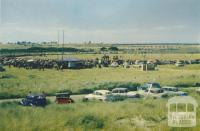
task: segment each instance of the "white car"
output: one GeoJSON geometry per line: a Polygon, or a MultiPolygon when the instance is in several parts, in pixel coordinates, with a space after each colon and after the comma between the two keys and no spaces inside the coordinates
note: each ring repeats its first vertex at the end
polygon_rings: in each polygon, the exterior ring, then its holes
{"type": "Polygon", "coordinates": [[[128,89],[126,88],[116,88],[112,90],[112,95],[116,95],[123,96],[130,98],[134,98],[139,97],[139,93],[138,95],[137,91],[128,91],[128,89]]]}
{"type": "Polygon", "coordinates": [[[164,87],[161,88],[164,90],[164,95],[167,96],[185,96],[188,94],[185,92],[177,90],[179,89],[175,87],[164,86],[164,87]]]}
{"type": "Polygon", "coordinates": [[[106,100],[106,96],[111,94],[111,92],[107,90],[97,90],[95,91],[94,92],[94,93],[86,95],[84,98],[84,100],[96,100],[105,101],[106,100]]]}

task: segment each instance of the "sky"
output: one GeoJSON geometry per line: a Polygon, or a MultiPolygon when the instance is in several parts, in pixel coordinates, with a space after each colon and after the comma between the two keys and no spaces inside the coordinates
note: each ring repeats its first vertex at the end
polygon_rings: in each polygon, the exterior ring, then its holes
{"type": "MultiPolygon", "coordinates": [[[[32,41],[34,42],[51,41],[58,41],[58,30],[65,30],[65,42],[77,43],[88,42],[86,41],[109,43],[196,43],[200,43],[200,0],[0,0],[0,42],[32,41]]],[[[61,31],[60,33],[60,40],[61,38],[61,31]]]]}

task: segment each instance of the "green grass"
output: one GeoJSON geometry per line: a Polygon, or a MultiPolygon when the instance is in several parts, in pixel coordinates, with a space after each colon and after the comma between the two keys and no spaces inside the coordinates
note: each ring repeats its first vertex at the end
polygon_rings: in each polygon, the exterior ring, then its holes
{"type": "MultiPolygon", "coordinates": [[[[160,131],[160,130],[165,131],[171,130],[178,131],[196,131],[200,130],[199,122],[200,114],[200,108],[197,108],[197,126],[194,128],[172,128],[167,126],[167,109],[166,107],[167,99],[142,99],[138,100],[127,100],[119,102],[97,102],[93,101],[84,103],[79,100],[73,104],[65,105],[57,105],[53,102],[44,108],[34,107],[24,107],[20,106],[13,102],[5,102],[0,104],[0,130],[12,131],[19,130],[24,130],[28,131],[30,130],[34,131],[41,130],[39,131],[50,130],[55,131],[72,130],[92,130],[102,130],[131,131],[149,130],[160,131]]],[[[190,94],[197,100],[198,104],[200,104],[200,96],[195,93],[194,94],[194,90],[190,90],[190,94]]]]}
{"type": "MultiPolygon", "coordinates": [[[[24,107],[20,106],[15,102],[0,102],[0,131],[44,131],[48,130],[53,131],[74,130],[80,131],[78,130],[92,131],[97,130],[114,131],[144,131],[148,130],[157,131],[200,131],[200,108],[197,108],[197,127],[193,128],[172,128],[167,126],[167,111],[166,107],[167,99],[141,99],[139,100],[127,100],[119,102],[96,102],[94,101],[85,103],[80,100],[76,100],[74,104],[66,105],[58,105],[53,102],[44,108],[34,107],[24,107]]],[[[23,97],[30,91],[38,93],[44,91],[50,94],[64,90],[70,90],[74,93],[80,93],[84,89],[91,91],[99,88],[110,89],[114,87],[131,87],[138,83],[142,84],[146,82],[155,81],[161,83],[162,86],[166,85],[177,86],[191,86],[200,80],[200,65],[187,65],[183,67],[176,67],[173,65],[164,65],[159,67],[159,71],[152,71],[144,72],[134,68],[127,69],[121,68],[104,68],[100,69],[96,68],[92,69],[76,70],[68,70],[60,71],[48,69],[44,71],[13,68],[6,67],[6,72],[0,72],[0,98],[10,98],[23,97]]],[[[124,59],[131,59],[135,60],[140,59],[150,59],[173,60],[182,59],[187,60],[200,58],[200,53],[189,54],[192,50],[199,52],[199,46],[193,45],[189,47],[176,45],[171,48],[177,48],[174,53],[142,54],[137,54],[139,48],[152,48],[152,46],[133,46],[119,46],[120,49],[137,49],[131,54],[117,54],[124,59]],[[183,54],[177,54],[181,52],[183,54]]],[[[83,59],[91,59],[100,58],[103,54],[66,54],[65,57],[75,57],[83,59]]],[[[185,88],[182,90],[186,91],[197,100],[197,101],[200,106],[200,96],[194,93],[195,88],[185,88]]],[[[44,57],[40,56],[29,56],[29,58],[56,59],[60,59],[62,56],[53,55],[49,55],[44,57]]],[[[97,50],[103,45],[74,45],[75,48],[91,48],[97,50]]],[[[28,48],[29,46],[25,47],[9,45],[0,45],[0,48],[28,48]]],[[[153,47],[155,51],[166,47],[159,45],[153,47]]],[[[66,47],[73,47],[70,45],[66,45],[66,47]]],[[[110,54],[111,57],[116,54],[110,54]]],[[[111,45],[105,45],[108,47],[111,45]]]]}
{"type": "Polygon", "coordinates": [[[36,92],[40,92],[44,91],[50,94],[52,94],[58,91],[66,90],[70,90],[74,93],[80,93],[80,89],[89,89],[96,88],[98,84],[105,86],[106,89],[109,84],[105,85],[103,84],[111,82],[127,83],[127,82],[144,84],[142,83],[154,81],[158,82],[162,85],[169,85],[174,86],[182,84],[187,84],[185,85],[191,86],[200,80],[199,65],[188,65],[179,68],[172,65],[163,65],[165,66],[160,66],[158,71],[151,71],[145,72],[138,69],[133,68],[125,69],[121,67],[117,68],[104,68],[100,69],[98,68],[78,70],[67,70],[59,71],[51,69],[47,69],[44,71],[40,71],[36,69],[31,70],[27,70],[22,68],[20,69],[11,67],[11,68],[6,67],[7,71],[0,74],[0,94],[1,98],[5,96],[11,97],[22,96],[26,95],[29,91],[36,92]]]}

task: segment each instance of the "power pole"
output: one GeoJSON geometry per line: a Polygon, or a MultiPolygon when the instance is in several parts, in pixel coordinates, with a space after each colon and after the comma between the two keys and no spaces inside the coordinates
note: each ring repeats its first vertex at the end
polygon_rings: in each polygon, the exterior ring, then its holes
{"type": "Polygon", "coordinates": [[[57,36],[57,47],[56,45],[57,49],[57,60],[59,57],[59,31],[58,29],[57,36]]]}
{"type": "Polygon", "coordinates": [[[62,51],[62,61],[63,61],[64,49],[64,29],[63,32],[63,38],[62,51]]]}

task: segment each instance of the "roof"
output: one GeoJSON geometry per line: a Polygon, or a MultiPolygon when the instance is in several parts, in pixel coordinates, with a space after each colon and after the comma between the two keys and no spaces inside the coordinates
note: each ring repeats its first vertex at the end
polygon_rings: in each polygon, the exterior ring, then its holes
{"type": "Polygon", "coordinates": [[[77,58],[64,58],[63,61],[70,62],[78,62],[83,61],[77,58]]]}
{"type": "Polygon", "coordinates": [[[93,92],[103,92],[101,93],[111,92],[108,90],[97,90],[93,92]]]}
{"type": "Polygon", "coordinates": [[[180,103],[184,103],[182,104],[187,103],[193,104],[196,108],[198,105],[198,104],[194,98],[190,96],[177,96],[173,97],[168,100],[167,107],[171,104],[180,103]]]}
{"type": "Polygon", "coordinates": [[[26,96],[29,98],[33,98],[38,97],[42,96],[41,97],[45,96],[42,94],[31,94],[26,96]]]}
{"type": "Polygon", "coordinates": [[[127,90],[127,88],[115,88],[112,90],[127,90]]]}
{"type": "Polygon", "coordinates": [[[33,62],[35,60],[31,59],[29,60],[26,61],[28,62],[33,62]]]}
{"type": "Polygon", "coordinates": [[[177,87],[176,87],[165,86],[161,88],[167,88],[170,89],[168,88],[173,89],[177,89],[177,87]]]}

